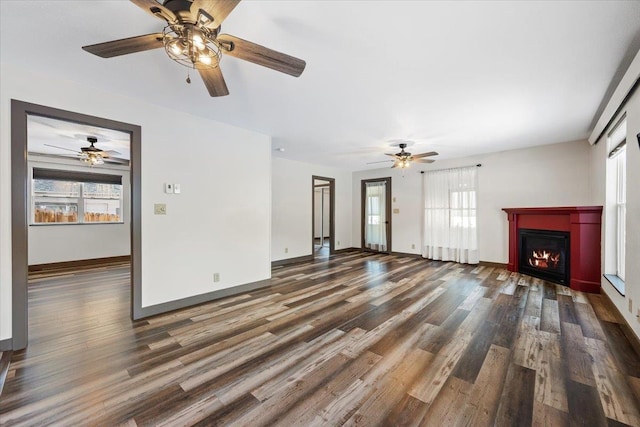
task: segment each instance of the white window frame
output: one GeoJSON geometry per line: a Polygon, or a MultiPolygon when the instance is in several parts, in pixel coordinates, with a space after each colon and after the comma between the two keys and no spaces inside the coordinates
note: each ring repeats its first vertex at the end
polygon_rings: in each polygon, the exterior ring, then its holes
{"type": "Polygon", "coordinates": [[[606,186],[614,191],[615,215],[615,229],[613,235],[615,239],[615,244],[611,246],[615,253],[615,275],[624,282],[626,266],[625,264],[626,250],[626,137],[627,129],[626,116],[623,116],[609,133],[607,137],[608,151],[608,162],[614,173],[611,175],[614,181],[612,187],[606,186]]]}

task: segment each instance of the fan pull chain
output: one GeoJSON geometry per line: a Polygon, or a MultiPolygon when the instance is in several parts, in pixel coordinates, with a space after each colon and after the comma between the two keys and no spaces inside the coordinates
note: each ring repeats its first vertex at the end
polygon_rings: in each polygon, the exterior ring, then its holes
{"type": "Polygon", "coordinates": [[[190,75],[188,71],[187,79],[186,77],[186,81],[189,85],[191,82],[190,75]]]}

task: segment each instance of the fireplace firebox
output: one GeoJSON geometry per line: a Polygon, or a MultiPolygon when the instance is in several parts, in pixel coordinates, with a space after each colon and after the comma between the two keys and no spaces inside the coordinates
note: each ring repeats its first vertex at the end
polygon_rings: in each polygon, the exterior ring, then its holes
{"type": "Polygon", "coordinates": [[[569,285],[570,249],[570,235],[568,232],[548,230],[526,229],[518,229],[518,235],[519,271],[525,274],[564,285],[569,285]]]}

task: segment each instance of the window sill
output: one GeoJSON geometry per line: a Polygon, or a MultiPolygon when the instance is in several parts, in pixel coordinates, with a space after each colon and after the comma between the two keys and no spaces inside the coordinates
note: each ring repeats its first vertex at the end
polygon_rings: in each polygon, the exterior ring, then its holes
{"type": "Polygon", "coordinates": [[[616,289],[621,296],[625,296],[625,282],[616,275],[612,274],[604,274],[605,279],[616,289]]]}
{"type": "Polygon", "coordinates": [[[61,226],[68,225],[66,226],[73,225],[98,225],[103,224],[101,225],[108,224],[124,224],[123,220],[120,222],[86,222],[82,223],[78,222],[61,222],[37,223],[33,223],[28,225],[30,226],[34,226],[38,227],[45,226],[61,226]]]}

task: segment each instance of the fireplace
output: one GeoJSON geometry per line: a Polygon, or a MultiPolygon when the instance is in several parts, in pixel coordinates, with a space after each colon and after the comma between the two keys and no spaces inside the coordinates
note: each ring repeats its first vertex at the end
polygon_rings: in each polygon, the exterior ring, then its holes
{"type": "MultiPolygon", "coordinates": [[[[559,282],[569,286],[573,290],[600,293],[601,241],[601,206],[578,206],[576,207],[550,207],[502,208],[508,215],[509,235],[509,252],[507,269],[510,271],[536,275],[541,272],[546,275],[545,279],[559,282]],[[547,235],[559,232],[566,236],[566,246],[560,245],[557,241],[553,243],[544,243],[541,248],[532,248],[521,250],[520,231],[535,231],[547,235]],[[561,259],[564,250],[564,267],[557,267],[555,258],[561,259]],[[560,247],[559,254],[547,254],[557,249],[556,244],[560,247]],[[533,250],[538,251],[534,257],[533,250]]],[[[537,246],[539,235],[527,237],[527,244],[537,246]]]]}
{"type": "Polygon", "coordinates": [[[519,261],[519,271],[525,274],[569,286],[569,268],[570,246],[569,233],[560,231],[527,229],[518,229],[518,236],[519,245],[518,252],[520,254],[519,261]]]}

